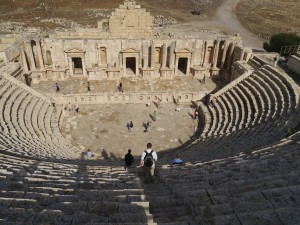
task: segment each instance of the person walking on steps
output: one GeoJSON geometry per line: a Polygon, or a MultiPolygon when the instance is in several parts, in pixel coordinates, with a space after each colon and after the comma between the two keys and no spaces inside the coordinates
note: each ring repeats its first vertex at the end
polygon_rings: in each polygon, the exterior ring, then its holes
{"type": "Polygon", "coordinates": [[[155,168],[155,161],[156,163],[158,159],[157,154],[153,149],[152,151],[152,145],[151,143],[147,143],[147,148],[142,154],[141,159],[140,166],[143,167],[145,176],[145,183],[154,183],[154,177],[153,179],[155,168]]]}
{"type": "Polygon", "coordinates": [[[129,149],[127,154],[125,156],[125,170],[126,170],[134,164],[134,158],[132,154],[131,153],[131,149],[129,149]]]}

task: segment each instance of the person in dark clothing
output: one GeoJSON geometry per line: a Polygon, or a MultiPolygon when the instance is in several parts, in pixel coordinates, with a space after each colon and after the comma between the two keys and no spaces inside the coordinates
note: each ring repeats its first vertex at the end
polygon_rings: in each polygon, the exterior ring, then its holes
{"type": "Polygon", "coordinates": [[[90,82],[88,82],[87,87],[89,93],[91,91],[90,82]]]}
{"type": "Polygon", "coordinates": [[[125,156],[125,170],[133,165],[134,161],[134,158],[132,154],[131,153],[131,149],[129,149],[127,154],[125,156]]]}
{"type": "Polygon", "coordinates": [[[204,104],[207,106],[208,106],[210,99],[210,95],[209,94],[205,94],[204,100],[204,104]]]}
{"type": "Polygon", "coordinates": [[[56,83],[56,93],[60,92],[60,88],[58,83],[56,83]]]}

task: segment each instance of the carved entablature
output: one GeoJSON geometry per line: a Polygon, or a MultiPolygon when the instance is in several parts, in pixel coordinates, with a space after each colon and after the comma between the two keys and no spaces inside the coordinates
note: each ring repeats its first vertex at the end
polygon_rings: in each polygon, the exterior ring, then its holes
{"type": "Polygon", "coordinates": [[[192,51],[186,48],[185,48],[178,50],[176,48],[175,53],[178,58],[179,57],[183,57],[190,58],[192,53],[192,51]]]}
{"type": "Polygon", "coordinates": [[[82,49],[78,48],[70,48],[68,49],[67,50],[66,48],[65,53],[67,53],[68,57],[82,57],[85,53],[86,51],[82,49]]]}

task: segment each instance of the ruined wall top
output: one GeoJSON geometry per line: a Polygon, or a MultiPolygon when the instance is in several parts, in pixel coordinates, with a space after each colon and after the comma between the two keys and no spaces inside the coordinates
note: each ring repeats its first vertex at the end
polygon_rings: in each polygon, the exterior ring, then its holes
{"type": "Polygon", "coordinates": [[[118,9],[117,7],[110,17],[108,27],[109,32],[111,37],[123,38],[124,37],[129,38],[127,37],[138,38],[148,38],[153,36],[153,17],[146,10],[141,8],[141,6],[136,4],[134,0],[125,0],[123,5],[120,5],[118,9]]]}

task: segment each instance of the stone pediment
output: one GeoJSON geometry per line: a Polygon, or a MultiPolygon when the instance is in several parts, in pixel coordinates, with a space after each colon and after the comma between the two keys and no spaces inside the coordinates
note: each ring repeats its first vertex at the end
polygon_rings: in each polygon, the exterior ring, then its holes
{"type": "Polygon", "coordinates": [[[64,51],[67,53],[85,53],[86,51],[82,49],[78,48],[69,48],[64,51]]]}
{"type": "Polygon", "coordinates": [[[191,51],[189,49],[185,48],[183,49],[177,50],[174,52],[179,53],[191,53],[191,51]]]}
{"type": "Polygon", "coordinates": [[[130,49],[123,50],[120,52],[125,53],[138,53],[139,51],[133,48],[128,48],[130,49]]]}

